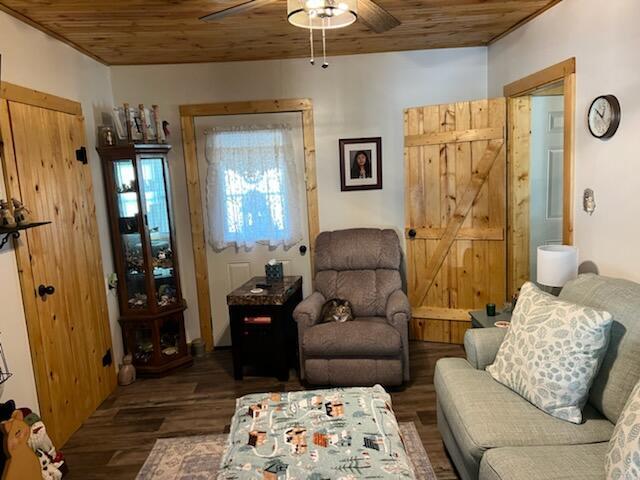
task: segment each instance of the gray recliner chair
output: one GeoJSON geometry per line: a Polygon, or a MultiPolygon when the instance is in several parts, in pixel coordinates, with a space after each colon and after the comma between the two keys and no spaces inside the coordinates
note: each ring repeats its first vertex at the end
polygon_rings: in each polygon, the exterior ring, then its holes
{"type": "Polygon", "coordinates": [[[411,314],[410,304],[403,290],[400,270],[402,255],[398,237],[394,230],[366,229],[350,229],[339,231],[322,233],[317,237],[315,255],[315,292],[298,305],[293,314],[298,327],[301,378],[314,385],[351,386],[367,386],[379,383],[386,386],[397,386],[409,380],[408,324],[411,314]],[[334,298],[346,299],[352,302],[355,320],[343,323],[321,323],[321,310],[326,301],[334,298]]]}

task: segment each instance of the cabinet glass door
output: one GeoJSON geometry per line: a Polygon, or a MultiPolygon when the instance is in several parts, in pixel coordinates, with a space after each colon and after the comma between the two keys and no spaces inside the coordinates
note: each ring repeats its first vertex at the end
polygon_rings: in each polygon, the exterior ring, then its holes
{"type": "Polygon", "coordinates": [[[125,265],[125,283],[129,309],[133,310],[146,309],[148,305],[146,289],[146,271],[144,257],[144,250],[140,226],[139,196],[137,186],[136,171],[132,160],[118,160],[113,163],[118,213],[118,227],[125,265]]]}
{"type": "Polygon", "coordinates": [[[174,263],[174,254],[171,235],[171,230],[168,200],[166,165],[164,158],[139,158],[139,164],[142,180],[142,187],[148,232],[151,245],[151,257],[150,262],[153,272],[153,280],[155,299],[159,307],[167,307],[175,305],[177,301],[176,275],[174,263]]]}

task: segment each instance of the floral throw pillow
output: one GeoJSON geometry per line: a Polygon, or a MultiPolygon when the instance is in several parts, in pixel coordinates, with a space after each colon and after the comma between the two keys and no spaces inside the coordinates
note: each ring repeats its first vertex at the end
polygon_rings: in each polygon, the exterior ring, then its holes
{"type": "Polygon", "coordinates": [[[607,347],[612,318],[610,313],[563,301],[538,289],[533,283],[528,282],[523,287],[511,320],[511,325],[499,350],[494,363],[486,368],[493,378],[516,392],[542,410],[555,417],[574,423],[582,423],[582,409],[587,401],[589,390],[607,347]]]}
{"type": "Polygon", "coordinates": [[[607,476],[607,480],[615,480],[640,479],[640,382],[638,382],[631,394],[619,418],[610,441],[608,453],[606,459],[605,465],[607,476]]]}

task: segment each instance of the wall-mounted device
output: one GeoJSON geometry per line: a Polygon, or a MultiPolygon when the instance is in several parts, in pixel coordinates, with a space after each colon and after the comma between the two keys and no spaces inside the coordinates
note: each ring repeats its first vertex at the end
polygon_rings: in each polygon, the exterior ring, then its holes
{"type": "Polygon", "coordinates": [[[595,200],[594,191],[588,187],[584,192],[583,197],[583,207],[584,211],[591,215],[593,214],[596,208],[596,204],[595,200]]]}

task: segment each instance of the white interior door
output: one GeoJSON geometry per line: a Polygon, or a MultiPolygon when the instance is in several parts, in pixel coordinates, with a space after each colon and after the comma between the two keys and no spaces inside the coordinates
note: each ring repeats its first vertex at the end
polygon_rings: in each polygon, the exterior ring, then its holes
{"type": "Polygon", "coordinates": [[[530,188],[530,278],[535,281],[537,274],[537,246],[553,244],[562,244],[563,226],[563,171],[564,155],[563,151],[564,129],[564,98],[561,94],[556,96],[536,96],[532,97],[530,188]]]}
{"type": "Polygon", "coordinates": [[[228,248],[218,253],[210,245],[208,228],[204,228],[207,242],[207,255],[213,329],[213,333],[216,346],[231,346],[231,338],[226,300],[227,294],[253,277],[265,275],[264,266],[269,260],[274,258],[284,263],[284,275],[303,275],[303,292],[306,297],[310,293],[311,283],[311,265],[309,253],[303,255],[300,251],[301,246],[309,246],[307,213],[304,172],[304,154],[301,113],[274,113],[269,114],[235,115],[196,118],[196,131],[199,175],[205,216],[207,211],[206,198],[206,182],[208,166],[205,154],[206,133],[215,127],[279,124],[291,125],[298,176],[301,221],[303,238],[298,244],[287,250],[282,247],[272,248],[265,245],[257,245],[249,251],[228,248]]]}

